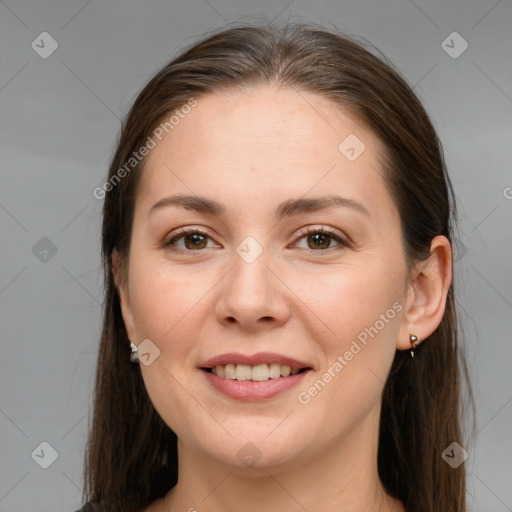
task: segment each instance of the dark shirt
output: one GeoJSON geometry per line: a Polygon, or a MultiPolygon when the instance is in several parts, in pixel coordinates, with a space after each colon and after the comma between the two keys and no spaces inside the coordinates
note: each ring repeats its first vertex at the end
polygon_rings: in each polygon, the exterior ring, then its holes
{"type": "Polygon", "coordinates": [[[74,512],[94,512],[96,511],[96,507],[95,507],[89,503],[86,503],[82,508],[74,512]]]}

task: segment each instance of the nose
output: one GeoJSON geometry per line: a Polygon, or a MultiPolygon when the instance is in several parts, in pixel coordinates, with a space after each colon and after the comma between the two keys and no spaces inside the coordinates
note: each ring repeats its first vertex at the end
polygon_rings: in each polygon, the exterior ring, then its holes
{"type": "Polygon", "coordinates": [[[284,324],[290,316],[289,303],[286,299],[286,287],[280,279],[277,271],[268,267],[273,265],[268,260],[266,252],[265,251],[254,261],[250,263],[235,253],[233,260],[233,267],[223,280],[223,288],[217,304],[216,311],[217,317],[220,322],[227,326],[235,324],[241,329],[254,332],[263,329],[274,328],[284,324]]]}

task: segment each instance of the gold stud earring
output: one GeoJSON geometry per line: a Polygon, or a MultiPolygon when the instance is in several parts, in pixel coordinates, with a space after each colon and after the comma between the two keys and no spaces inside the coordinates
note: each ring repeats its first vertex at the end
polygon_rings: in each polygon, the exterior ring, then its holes
{"type": "Polygon", "coordinates": [[[409,334],[409,338],[411,346],[411,357],[414,358],[414,355],[415,357],[414,351],[418,345],[418,339],[417,335],[410,333],[409,334]]]}

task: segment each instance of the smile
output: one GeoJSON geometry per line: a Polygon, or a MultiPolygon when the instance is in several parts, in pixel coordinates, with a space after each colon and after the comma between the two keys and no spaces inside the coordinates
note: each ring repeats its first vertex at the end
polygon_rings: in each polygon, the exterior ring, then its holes
{"type": "Polygon", "coordinates": [[[248,401],[262,400],[271,398],[297,385],[312,368],[306,363],[284,356],[276,354],[262,353],[251,356],[231,353],[215,357],[203,363],[200,367],[209,384],[218,392],[233,399],[248,401]]]}
{"type": "Polygon", "coordinates": [[[225,378],[233,380],[244,381],[250,380],[259,382],[282,377],[288,377],[291,375],[295,375],[306,369],[292,368],[287,365],[282,365],[278,363],[272,363],[270,364],[261,364],[253,366],[242,364],[236,364],[218,365],[210,369],[211,372],[219,377],[225,378]]]}

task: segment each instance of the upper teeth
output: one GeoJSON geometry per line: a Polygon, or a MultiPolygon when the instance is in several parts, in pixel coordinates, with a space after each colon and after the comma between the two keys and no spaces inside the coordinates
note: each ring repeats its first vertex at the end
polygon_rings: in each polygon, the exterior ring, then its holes
{"type": "Polygon", "coordinates": [[[287,377],[291,374],[294,375],[298,373],[300,369],[295,369],[291,370],[290,366],[285,365],[281,365],[278,363],[269,364],[262,364],[254,366],[251,366],[243,364],[236,364],[219,365],[212,368],[212,373],[220,377],[241,381],[245,380],[262,381],[268,380],[269,378],[273,379],[281,377],[287,377]]]}

